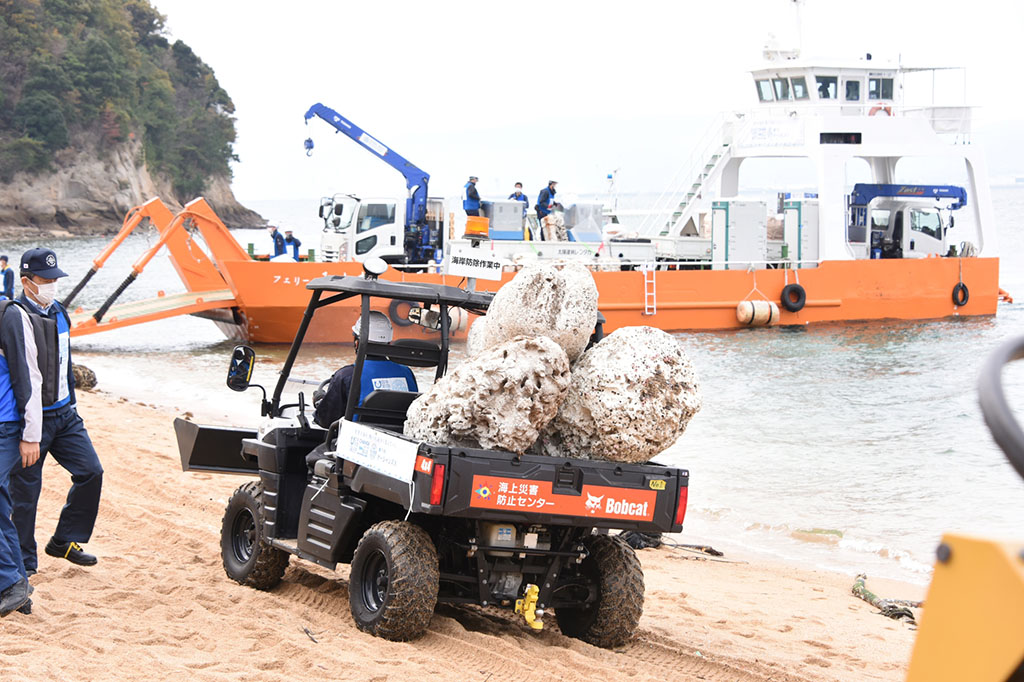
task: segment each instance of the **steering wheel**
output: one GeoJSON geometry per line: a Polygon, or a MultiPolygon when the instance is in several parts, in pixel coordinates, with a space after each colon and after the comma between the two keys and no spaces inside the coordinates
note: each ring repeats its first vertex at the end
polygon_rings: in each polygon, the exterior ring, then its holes
{"type": "Polygon", "coordinates": [[[320,403],[326,395],[327,389],[332,378],[328,378],[321,382],[312,394],[312,404],[315,410],[317,409],[320,403]]]}

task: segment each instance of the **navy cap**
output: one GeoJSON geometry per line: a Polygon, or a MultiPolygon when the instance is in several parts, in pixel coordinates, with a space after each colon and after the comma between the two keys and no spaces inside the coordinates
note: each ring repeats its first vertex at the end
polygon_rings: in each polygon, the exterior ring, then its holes
{"type": "Polygon", "coordinates": [[[47,279],[57,279],[68,275],[57,266],[57,257],[53,250],[41,247],[37,247],[27,251],[22,255],[20,268],[22,277],[31,274],[47,279]]]}

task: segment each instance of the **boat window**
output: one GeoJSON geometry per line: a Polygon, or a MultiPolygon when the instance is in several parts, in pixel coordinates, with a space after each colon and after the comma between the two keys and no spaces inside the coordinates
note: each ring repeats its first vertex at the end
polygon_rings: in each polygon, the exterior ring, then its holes
{"type": "Polygon", "coordinates": [[[368,203],[360,206],[357,222],[357,233],[361,233],[388,224],[394,223],[395,219],[395,204],[391,203],[368,203]]]}
{"type": "Polygon", "coordinates": [[[375,247],[377,242],[377,235],[373,235],[357,241],[355,251],[357,255],[365,254],[375,247]]]}
{"type": "Polygon", "coordinates": [[[871,228],[874,230],[884,230],[888,228],[890,220],[890,210],[886,209],[873,209],[871,212],[871,228]]]}
{"type": "Polygon", "coordinates": [[[759,100],[763,102],[773,100],[770,82],[767,80],[757,80],[756,84],[759,100]]]}
{"type": "Polygon", "coordinates": [[[911,209],[911,230],[925,234],[937,239],[941,239],[941,223],[938,212],[933,210],[911,209]]]}
{"type": "Polygon", "coordinates": [[[870,78],[868,82],[868,99],[873,100],[891,100],[893,97],[893,78],[870,78]]]}
{"type": "Polygon", "coordinates": [[[818,99],[836,99],[838,87],[837,82],[837,77],[823,76],[818,76],[816,79],[818,90],[818,99]]]}
{"type": "Polygon", "coordinates": [[[849,80],[845,82],[845,97],[846,101],[860,101],[860,81],[856,80],[849,80]]]}
{"type": "Polygon", "coordinates": [[[772,80],[776,100],[782,101],[791,99],[788,79],[784,78],[777,78],[772,80]]]}
{"type": "Polygon", "coordinates": [[[809,95],[807,88],[806,81],[804,77],[791,78],[792,91],[794,99],[801,100],[808,99],[809,95]]]}

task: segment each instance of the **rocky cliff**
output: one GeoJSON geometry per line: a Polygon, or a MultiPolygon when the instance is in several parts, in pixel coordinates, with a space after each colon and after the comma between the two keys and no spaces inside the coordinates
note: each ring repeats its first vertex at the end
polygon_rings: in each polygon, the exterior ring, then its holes
{"type": "MultiPolygon", "coordinates": [[[[91,144],[78,145],[58,152],[53,172],[34,175],[18,172],[9,184],[0,184],[0,231],[7,236],[29,231],[61,231],[73,234],[100,234],[116,232],[129,209],[155,196],[159,197],[173,210],[180,210],[182,202],[175,197],[170,181],[150,172],[145,162],[142,142],[132,139],[109,148],[103,159],[97,156],[91,144]]],[[[205,197],[228,227],[262,226],[266,221],[255,212],[242,206],[233,196],[228,178],[209,179],[205,197]]]]}

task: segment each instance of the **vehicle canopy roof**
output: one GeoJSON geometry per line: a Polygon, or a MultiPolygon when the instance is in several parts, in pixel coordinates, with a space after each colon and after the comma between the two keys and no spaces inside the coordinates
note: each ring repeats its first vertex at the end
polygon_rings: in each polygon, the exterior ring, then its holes
{"type": "Polygon", "coordinates": [[[357,295],[393,299],[412,300],[426,304],[434,304],[483,311],[488,308],[494,296],[493,292],[468,291],[452,286],[428,283],[401,282],[352,276],[334,276],[319,277],[307,283],[307,289],[322,292],[321,304],[325,305],[357,295]],[[348,294],[344,296],[323,298],[324,293],[348,294]]]}

